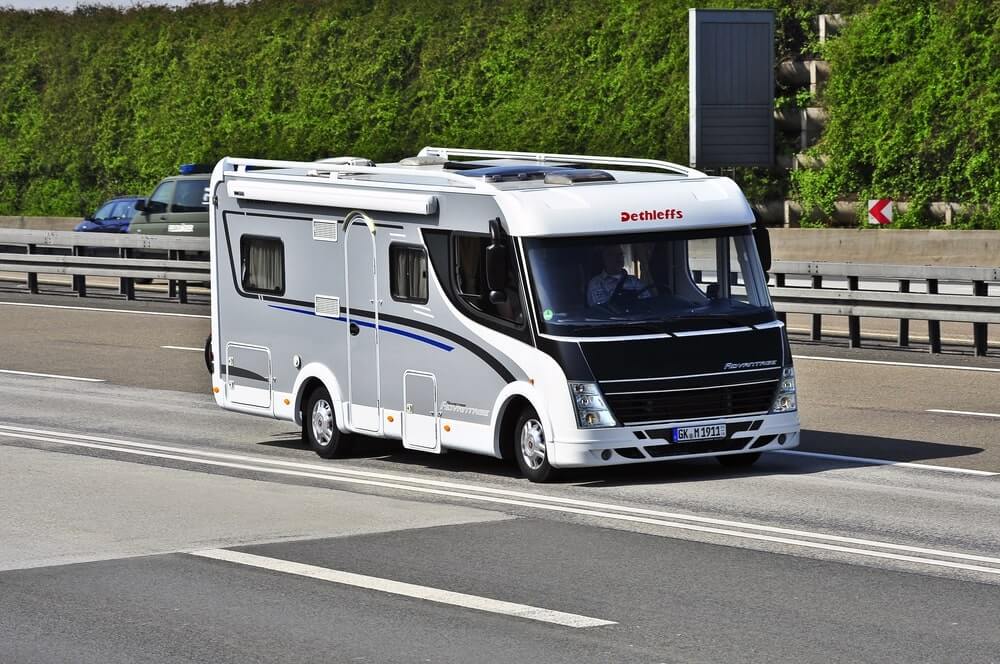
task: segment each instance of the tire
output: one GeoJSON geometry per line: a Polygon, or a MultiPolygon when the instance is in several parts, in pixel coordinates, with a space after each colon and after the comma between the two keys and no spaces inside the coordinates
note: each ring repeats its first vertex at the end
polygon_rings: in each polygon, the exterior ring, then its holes
{"type": "Polygon", "coordinates": [[[761,456],[760,452],[751,453],[717,456],[716,459],[722,466],[733,468],[747,468],[753,465],[761,456]]]}
{"type": "Polygon", "coordinates": [[[207,370],[210,374],[214,374],[214,355],[212,345],[212,337],[210,334],[206,340],[204,350],[204,359],[207,370]]]}
{"type": "Polygon", "coordinates": [[[319,456],[326,459],[342,457],[348,453],[350,444],[349,436],[345,435],[338,429],[330,396],[326,387],[318,387],[309,395],[303,415],[303,437],[308,443],[311,449],[319,456]]]}
{"type": "Polygon", "coordinates": [[[543,428],[536,412],[531,408],[525,408],[519,417],[514,428],[514,438],[513,443],[514,455],[522,475],[531,482],[540,483],[551,481],[557,473],[549,463],[543,428]]]}

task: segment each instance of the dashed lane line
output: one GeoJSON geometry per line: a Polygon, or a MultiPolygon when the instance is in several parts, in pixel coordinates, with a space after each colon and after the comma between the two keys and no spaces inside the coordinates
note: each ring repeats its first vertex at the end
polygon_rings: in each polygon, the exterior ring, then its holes
{"type": "Polygon", "coordinates": [[[980,470],[898,461],[883,459],[813,452],[793,449],[794,450],[774,450],[770,453],[810,457],[850,462],[868,465],[897,466],[926,470],[981,476],[996,476],[1000,473],[980,470]]]}
{"type": "Polygon", "coordinates": [[[1000,373],[1000,368],[966,366],[956,365],[944,365],[924,363],[912,363],[844,358],[820,356],[800,355],[793,355],[793,359],[861,364],[881,366],[892,366],[922,368],[949,370],[959,370],[981,372],[1000,373]]]}
{"type": "Polygon", "coordinates": [[[942,409],[928,409],[927,412],[944,414],[948,414],[970,416],[992,418],[1000,418],[1000,413],[977,412],[969,411],[950,410],[942,409]]]}
{"type": "Polygon", "coordinates": [[[68,310],[90,312],[110,313],[130,315],[142,315],[161,316],[185,318],[206,319],[210,319],[210,315],[188,314],[184,313],[119,309],[109,308],[85,307],[16,302],[4,302],[0,301],[0,305],[7,306],[13,306],[68,310]]]}
{"type": "Polygon", "coordinates": [[[0,370],[0,374],[7,374],[34,377],[66,380],[82,382],[91,382],[96,383],[107,382],[103,379],[63,375],[10,370],[0,370]]]}

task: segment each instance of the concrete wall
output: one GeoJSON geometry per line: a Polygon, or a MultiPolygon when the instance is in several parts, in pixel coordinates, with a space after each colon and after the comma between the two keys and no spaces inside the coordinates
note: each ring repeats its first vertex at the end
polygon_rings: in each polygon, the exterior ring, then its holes
{"type": "Polygon", "coordinates": [[[82,217],[35,217],[13,216],[0,216],[0,228],[9,228],[35,230],[72,230],[82,219],[82,217]]]}
{"type": "Polygon", "coordinates": [[[1000,267],[1000,231],[895,230],[873,229],[801,229],[770,228],[770,234],[774,260],[804,260],[888,264],[973,266],[1000,267]]]}
{"type": "MultiPolygon", "coordinates": [[[[888,264],[975,266],[1000,267],[1000,231],[893,230],[877,229],[823,229],[769,228],[774,260],[802,260],[888,264]]],[[[0,216],[0,228],[14,228],[48,230],[71,230],[81,218],[0,216]]]]}

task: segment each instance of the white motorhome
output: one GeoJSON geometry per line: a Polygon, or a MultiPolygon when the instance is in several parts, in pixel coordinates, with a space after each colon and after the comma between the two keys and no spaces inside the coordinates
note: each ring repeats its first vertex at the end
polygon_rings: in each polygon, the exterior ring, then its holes
{"type": "Polygon", "coordinates": [[[725,465],[750,465],[763,451],[796,447],[800,438],[794,375],[785,329],[771,306],[760,255],[770,262],[765,230],[754,231],[752,211],[736,183],[666,162],[639,159],[506,152],[427,147],[415,157],[378,165],[363,159],[341,158],[309,163],[230,158],[218,162],[211,180],[212,312],[213,392],[221,408],[300,423],[304,439],[322,458],[340,456],[359,435],[401,439],[403,447],[433,453],[457,450],[515,459],[528,480],[545,482],[556,469],[714,456],[725,465]]]}

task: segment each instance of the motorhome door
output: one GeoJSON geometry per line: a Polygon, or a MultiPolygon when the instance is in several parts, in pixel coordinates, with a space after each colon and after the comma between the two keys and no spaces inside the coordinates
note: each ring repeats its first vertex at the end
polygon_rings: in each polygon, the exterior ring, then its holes
{"type": "Polygon", "coordinates": [[[378,308],[376,285],[376,260],[374,228],[355,216],[346,230],[345,250],[346,254],[345,261],[347,292],[347,310],[346,315],[349,331],[349,375],[350,425],[355,429],[377,432],[380,428],[379,401],[378,308]]]}

